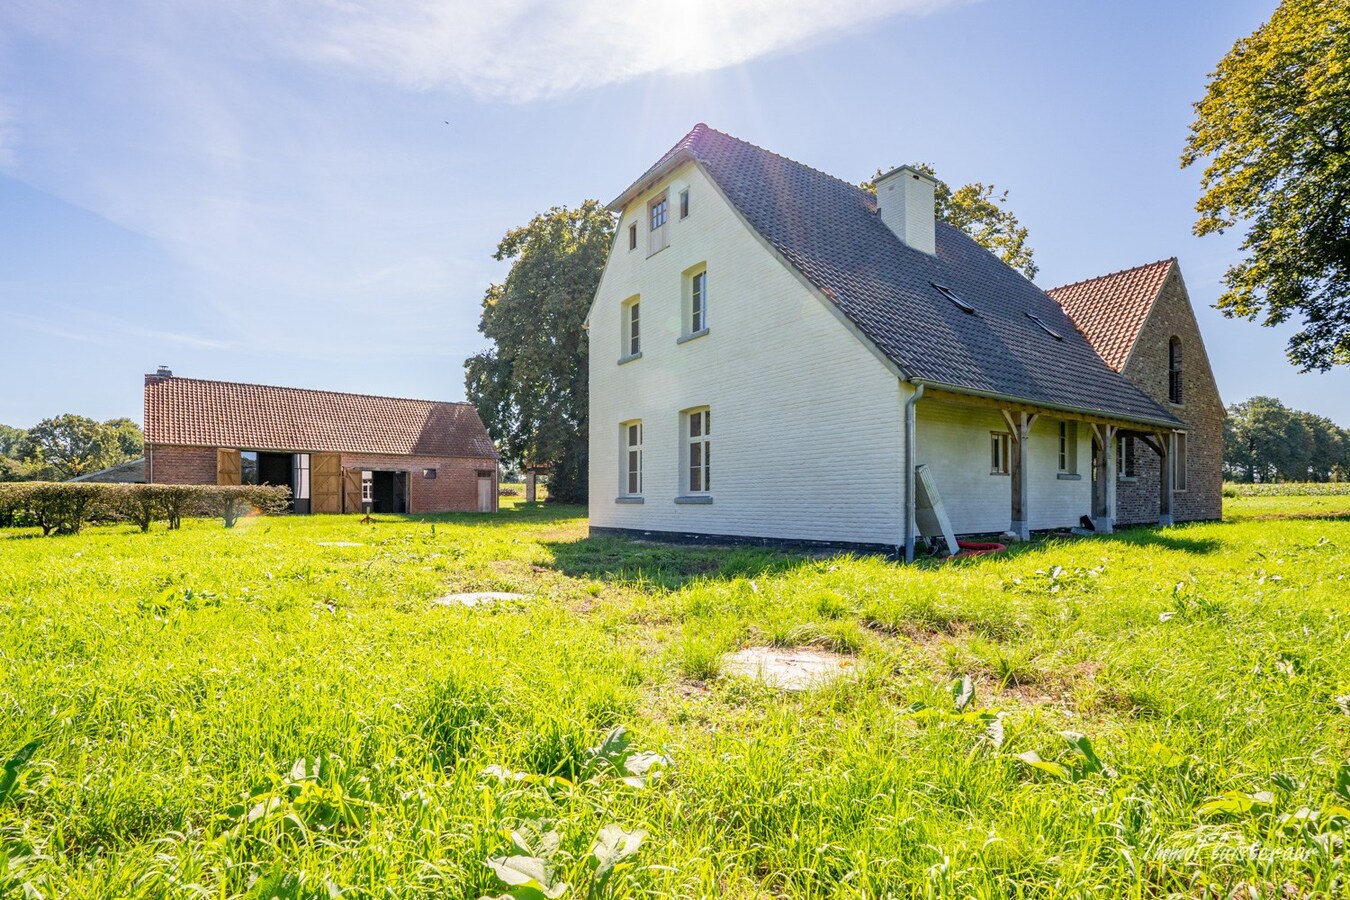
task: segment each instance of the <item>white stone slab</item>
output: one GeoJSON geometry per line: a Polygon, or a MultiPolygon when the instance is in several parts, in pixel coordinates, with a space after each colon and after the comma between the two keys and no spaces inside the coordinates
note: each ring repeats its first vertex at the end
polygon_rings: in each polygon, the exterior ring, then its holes
{"type": "Polygon", "coordinates": [[[433,600],[433,604],[443,606],[462,606],[471,607],[504,601],[525,600],[527,595],[517,593],[505,592],[469,592],[463,593],[448,594],[433,600]]]}
{"type": "Polygon", "coordinates": [[[723,657],[723,671],[727,674],[753,678],[780,689],[790,691],[802,691],[821,686],[845,677],[851,677],[854,671],[851,658],[822,650],[810,648],[788,648],[756,647],[741,650],[723,657]]]}

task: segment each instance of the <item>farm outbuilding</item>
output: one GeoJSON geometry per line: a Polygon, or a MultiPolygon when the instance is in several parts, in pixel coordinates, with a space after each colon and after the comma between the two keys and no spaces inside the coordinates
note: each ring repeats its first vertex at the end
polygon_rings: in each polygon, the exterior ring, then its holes
{"type": "Polygon", "coordinates": [[[174,377],[169,369],[145,376],[144,401],[146,448],[145,481],[174,484],[268,484],[290,486],[296,513],[381,512],[385,513],[492,512],[497,510],[497,452],[473,405],[467,404],[174,377]]]}

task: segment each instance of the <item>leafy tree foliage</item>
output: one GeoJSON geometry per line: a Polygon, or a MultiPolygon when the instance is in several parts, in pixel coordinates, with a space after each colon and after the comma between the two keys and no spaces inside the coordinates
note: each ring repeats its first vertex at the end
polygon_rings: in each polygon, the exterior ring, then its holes
{"type": "Polygon", "coordinates": [[[7,457],[13,459],[17,459],[19,448],[26,435],[26,430],[0,424],[0,457],[7,457]]]}
{"type": "Polygon", "coordinates": [[[1310,413],[1287,408],[1275,397],[1259,396],[1229,407],[1224,436],[1224,466],[1228,478],[1245,482],[1294,481],[1326,481],[1350,477],[1350,431],[1340,428],[1327,418],[1310,413]]]}
{"type": "Polygon", "coordinates": [[[599,202],[591,200],[574,209],[556,207],[504,235],[494,258],[513,261],[505,283],[490,285],[484,298],[479,329],[495,346],[466,360],[467,397],[476,405],[507,464],[541,464],[549,466],[549,501],[584,502],[587,490],[588,351],[584,322],[612,243],[615,220],[599,202]]]}
{"type": "Polygon", "coordinates": [[[1247,317],[1270,327],[1301,316],[1303,326],[1288,343],[1289,359],[1305,371],[1350,364],[1350,5],[1341,0],[1284,0],[1266,24],[1234,45],[1211,76],[1205,97],[1195,106],[1196,116],[1181,163],[1185,167],[1205,161],[1195,234],[1219,233],[1242,222],[1248,229],[1242,245],[1247,257],[1227,270],[1226,290],[1215,305],[1227,315],[1247,317]]]}
{"type": "Polygon", "coordinates": [[[115,419],[104,423],[73,413],[43,420],[27,431],[18,445],[17,459],[26,464],[30,475],[47,480],[60,481],[98,470],[139,456],[143,451],[143,436],[138,425],[127,419],[115,419]]]}
{"type": "MultiPolygon", "coordinates": [[[[1006,206],[1008,191],[999,192],[995,185],[975,182],[961,186],[954,191],[948,184],[936,176],[934,169],[926,163],[915,163],[912,167],[934,178],[936,183],[935,198],[937,218],[963,230],[979,243],[1029,279],[1033,279],[1039,270],[1033,259],[1034,251],[1028,244],[1028,230],[1006,206]]],[[[860,186],[875,194],[875,181],[888,171],[879,169],[871,179],[860,186]]]]}

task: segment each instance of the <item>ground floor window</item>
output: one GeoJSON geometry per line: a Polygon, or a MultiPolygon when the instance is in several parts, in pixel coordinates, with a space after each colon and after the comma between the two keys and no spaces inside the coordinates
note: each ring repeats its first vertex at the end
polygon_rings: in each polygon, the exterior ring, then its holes
{"type": "Polygon", "coordinates": [[[1004,432],[991,432],[990,459],[991,467],[990,471],[991,475],[1010,475],[1010,456],[1011,434],[1004,432]]]}
{"type": "Polygon", "coordinates": [[[1116,465],[1118,478],[1132,478],[1136,477],[1134,457],[1134,438],[1130,436],[1118,436],[1117,441],[1116,465]]]}
{"type": "Polygon", "coordinates": [[[1058,446],[1058,472],[1072,474],[1077,472],[1077,423],[1069,421],[1061,421],[1059,425],[1058,446]]]}
{"type": "Polygon", "coordinates": [[[373,471],[362,471],[361,499],[363,503],[369,503],[373,502],[373,471]]]}
{"type": "Polygon", "coordinates": [[[258,474],[258,453],[254,451],[240,451],[240,485],[259,485],[258,474]]]}
{"type": "Polygon", "coordinates": [[[642,495],[643,433],[643,425],[641,421],[632,421],[621,426],[624,447],[622,471],[622,486],[621,493],[625,496],[636,497],[642,495]]]}
{"type": "Polygon", "coordinates": [[[690,494],[703,494],[711,491],[711,431],[710,408],[686,410],[684,414],[685,454],[686,461],[684,483],[685,491],[690,494]]]}

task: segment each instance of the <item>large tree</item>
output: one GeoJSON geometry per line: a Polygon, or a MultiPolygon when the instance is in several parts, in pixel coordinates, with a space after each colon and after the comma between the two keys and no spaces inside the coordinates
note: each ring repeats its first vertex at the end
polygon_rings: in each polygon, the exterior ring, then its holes
{"type": "Polygon", "coordinates": [[[17,459],[22,443],[26,437],[26,430],[0,424],[0,457],[5,457],[17,459]]]}
{"type": "Polygon", "coordinates": [[[1195,105],[1196,114],[1181,166],[1205,163],[1195,234],[1221,233],[1242,223],[1247,229],[1242,247],[1246,257],[1226,271],[1226,290],[1215,305],[1227,315],[1277,325],[1297,316],[1303,326],[1288,343],[1288,357],[1304,371],[1350,364],[1350,5],[1343,0],[1284,0],[1266,24],[1234,45],[1211,76],[1204,98],[1195,105]]]}
{"type": "MultiPolygon", "coordinates": [[[[978,182],[969,183],[954,190],[935,174],[935,170],[926,163],[915,163],[910,166],[927,174],[936,181],[935,200],[937,217],[963,230],[979,243],[1032,280],[1039,270],[1033,259],[1034,251],[1028,244],[1028,231],[1006,205],[1008,192],[998,190],[995,185],[978,182]]],[[[887,171],[879,169],[871,179],[860,186],[875,194],[875,181],[887,171]]]]}
{"type": "Polygon", "coordinates": [[[67,414],[43,420],[25,433],[18,456],[37,477],[47,480],[64,480],[128,460],[140,454],[143,443],[140,428],[128,419],[117,419],[104,423],[80,415],[67,414]]]}
{"type": "Polygon", "coordinates": [[[513,262],[504,284],[492,284],[486,292],[479,329],[495,346],[466,360],[466,390],[508,464],[548,466],[549,500],[584,503],[587,491],[588,356],[584,322],[612,243],[615,220],[599,202],[591,200],[574,209],[557,207],[508,232],[499,244],[494,258],[513,262]]]}

